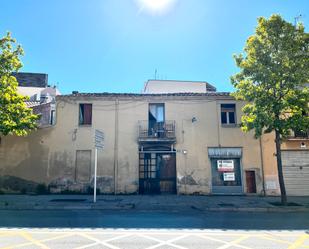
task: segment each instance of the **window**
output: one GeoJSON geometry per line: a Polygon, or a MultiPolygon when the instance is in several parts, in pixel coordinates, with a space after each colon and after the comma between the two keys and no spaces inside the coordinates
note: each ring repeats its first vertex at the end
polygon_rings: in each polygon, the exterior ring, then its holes
{"type": "Polygon", "coordinates": [[[149,104],[149,111],[148,115],[149,123],[148,127],[149,131],[149,135],[155,136],[159,136],[163,135],[164,131],[165,111],[164,104],[149,104]]]}
{"type": "Polygon", "coordinates": [[[80,104],[79,107],[79,125],[91,125],[92,123],[92,104],[80,104]]]}
{"type": "Polygon", "coordinates": [[[165,113],[164,108],[164,104],[149,104],[149,121],[156,122],[154,123],[164,122],[164,117],[165,113]]]}
{"type": "Polygon", "coordinates": [[[231,124],[235,125],[236,123],[235,106],[235,104],[221,104],[221,124],[226,125],[231,124]]]}
{"type": "Polygon", "coordinates": [[[51,110],[50,115],[50,125],[54,125],[55,123],[55,110],[51,110]]]}

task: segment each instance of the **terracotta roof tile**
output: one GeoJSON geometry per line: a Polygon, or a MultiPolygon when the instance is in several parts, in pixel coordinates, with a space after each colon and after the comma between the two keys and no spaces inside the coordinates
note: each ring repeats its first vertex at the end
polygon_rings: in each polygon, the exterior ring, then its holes
{"type": "Polygon", "coordinates": [[[77,93],[65,95],[57,96],[58,99],[61,99],[73,97],[158,97],[181,96],[185,97],[190,96],[194,96],[201,97],[206,96],[204,97],[211,96],[221,96],[232,97],[229,92],[217,92],[197,93],[174,93],[154,94],[150,94],[130,93],[112,93],[105,92],[101,93],[77,93]]]}
{"type": "Polygon", "coordinates": [[[40,105],[40,102],[38,101],[25,101],[25,105],[26,104],[28,108],[30,108],[40,105]]]}

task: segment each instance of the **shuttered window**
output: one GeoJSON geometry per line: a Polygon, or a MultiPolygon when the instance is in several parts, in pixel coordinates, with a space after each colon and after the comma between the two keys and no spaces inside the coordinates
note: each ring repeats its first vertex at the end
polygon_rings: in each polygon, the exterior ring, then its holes
{"type": "Polygon", "coordinates": [[[92,123],[92,104],[80,104],[79,107],[79,125],[91,125],[92,123]]]}

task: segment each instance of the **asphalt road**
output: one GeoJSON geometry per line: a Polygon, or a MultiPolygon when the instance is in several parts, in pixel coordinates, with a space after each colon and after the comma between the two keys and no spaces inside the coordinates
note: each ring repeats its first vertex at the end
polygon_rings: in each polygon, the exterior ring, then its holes
{"type": "Polygon", "coordinates": [[[0,248],[12,249],[18,248],[37,249],[35,248],[52,249],[82,249],[86,248],[91,249],[297,249],[309,249],[309,234],[303,231],[255,231],[233,230],[215,230],[211,229],[203,230],[165,229],[140,229],[136,230],[130,229],[67,229],[31,229],[0,229],[0,248]]]}
{"type": "Polygon", "coordinates": [[[36,210],[8,211],[0,210],[0,248],[27,248],[62,249],[69,248],[82,249],[86,248],[91,249],[195,249],[293,249],[309,249],[309,213],[265,213],[259,212],[255,213],[239,212],[203,212],[196,210],[189,212],[159,212],[151,211],[145,212],[129,210],[125,211],[81,210],[36,210]]]}
{"type": "Polygon", "coordinates": [[[136,229],[226,229],[264,230],[309,230],[309,213],[302,213],[280,212],[276,213],[270,212],[203,212],[196,210],[189,212],[157,212],[153,211],[145,212],[128,210],[124,211],[83,210],[22,210],[18,211],[0,210],[0,227],[5,228],[20,228],[24,227],[33,228],[113,228],[136,229]]]}

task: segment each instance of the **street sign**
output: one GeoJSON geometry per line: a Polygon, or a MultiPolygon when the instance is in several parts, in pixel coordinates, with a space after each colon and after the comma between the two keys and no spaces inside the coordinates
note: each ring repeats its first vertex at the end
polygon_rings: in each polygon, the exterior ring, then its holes
{"type": "Polygon", "coordinates": [[[104,132],[96,129],[95,132],[95,140],[94,138],[95,147],[99,149],[104,149],[104,132]]]}

